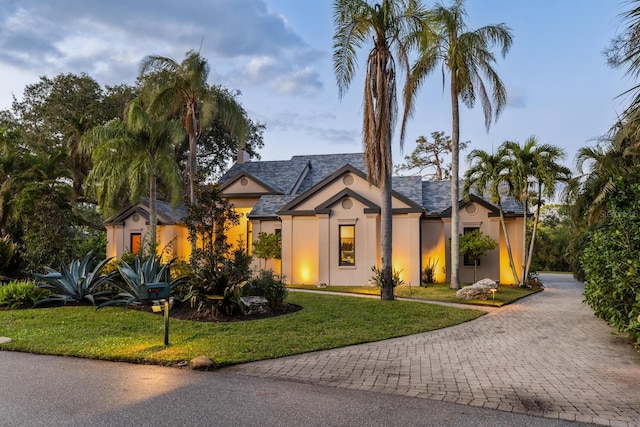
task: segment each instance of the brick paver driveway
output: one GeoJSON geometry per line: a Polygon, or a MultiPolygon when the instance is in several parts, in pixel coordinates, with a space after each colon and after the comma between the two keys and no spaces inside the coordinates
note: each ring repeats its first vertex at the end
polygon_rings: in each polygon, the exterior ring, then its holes
{"type": "Polygon", "coordinates": [[[424,398],[541,416],[616,426],[640,426],[640,356],[626,340],[612,334],[612,329],[594,316],[589,308],[581,303],[583,286],[568,275],[548,274],[541,277],[546,286],[545,291],[488,314],[472,322],[441,330],[385,341],[236,366],[229,369],[242,374],[424,398]]]}

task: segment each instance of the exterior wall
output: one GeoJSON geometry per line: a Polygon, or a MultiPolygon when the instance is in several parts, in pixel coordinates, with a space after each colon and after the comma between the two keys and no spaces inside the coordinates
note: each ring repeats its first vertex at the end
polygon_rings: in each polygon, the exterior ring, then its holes
{"type": "MultiPolygon", "coordinates": [[[[511,245],[513,258],[517,275],[521,279],[522,272],[523,228],[523,216],[509,217],[505,218],[505,222],[509,239],[511,245]]],[[[500,231],[501,235],[500,250],[500,283],[507,284],[511,285],[516,284],[510,265],[505,238],[501,227],[500,231]]]]}
{"type": "Polygon", "coordinates": [[[437,283],[442,283],[447,281],[447,257],[448,245],[444,243],[448,241],[445,238],[445,224],[440,218],[424,220],[421,223],[421,271],[426,267],[430,265],[435,265],[434,278],[437,283]]]}
{"type": "MultiPolygon", "coordinates": [[[[143,244],[147,244],[149,237],[149,227],[142,215],[138,215],[138,221],[133,220],[136,215],[133,215],[126,219],[123,224],[113,225],[106,226],[107,242],[107,257],[113,257],[120,258],[123,254],[131,251],[130,243],[131,239],[131,234],[140,233],[142,237],[143,244]]],[[[158,249],[159,253],[166,248],[170,249],[165,253],[165,257],[188,260],[191,253],[191,247],[188,240],[188,231],[184,225],[178,224],[176,225],[159,225],[157,229],[158,249]]]]}
{"type": "MultiPolygon", "coordinates": [[[[488,252],[483,256],[477,270],[477,280],[488,278],[498,281],[502,284],[515,284],[509,263],[505,240],[499,217],[488,217],[489,211],[478,203],[471,203],[478,209],[471,208],[467,209],[462,208],[460,212],[460,232],[462,233],[465,227],[471,228],[478,227],[483,234],[491,236],[500,245],[496,249],[488,252]]],[[[437,282],[450,282],[450,252],[451,222],[450,218],[421,220],[421,234],[422,270],[430,263],[437,262],[435,278],[437,282]]],[[[510,217],[505,219],[517,271],[521,275],[522,253],[522,217],[510,217]]],[[[459,259],[459,279],[461,283],[472,283],[474,266],[464,266],[464,260],[462,255],[459,259]]]]}
{"type": "Polygon", "coordinates": [[[394,214],[392,228],[392,265],[394,269],[400,272],[400,278],[408,285],[420,286],[420,269],[421,261],[420,254],[421,250],[420,237],[420,213],[395,215],[394,214]]]}
{"type": "MultiPolygon", "coordinates": [[[[470,203],[460,209],[459,220],[460,218],[460,232],[462,235],[464,228],[479,228],[483,234],[489,236],[498,242],[500,237],[498,225],[488,216],[489,212],[486,208],[476,203],[470,203]]],[[[480,264],[477,269],[477,280],[484,278],[488,278],[499,281],[499,250],[488,251],[481,259],[480,264]]],[[[459,281],[462,283],[473,283],[474,279],[474,266],[464,266],[464,257],[460,255],[459,262],[459,281]]]]}
{"type": "Polygon", "coordinates": [[[224,193],[229,194],[238,194],[261,193],[266,194],[270,192],[266,188],[249,178],[245,177],[241,177],[231,184],[224,188],[224,193]]]}
{"type": "Polygon", "coordinates": [[[191,245],[188,238],[188,230],[184,225],[179,224],[175,225],[159,225],[157,231],[160,251],[164,249],[166,245],[170,245],[170,250],[165,253],[163,253],[164,261],[168,261],[174,258],[186,261],[190,260],[191,252],[191,245]]]}
{"type": "Polygon", "coordinates": [[[320,246],[327,249],[320,256],[326,258],[320,262],[327,269],[324,273],[322,282],[333,285],[367,285],[372,274],[371,267],[376,265],[377,260],[375,256],[378,239],[377,215],[364,215],[365,205],[351,197],[341,200],[332,207],[330,215],[325,219],[322,230],[329,230],[320,234],[320,246]],[[340,266],[340,253],[339,228],[342,225],[355,225],[355,242],[354,251],[355,261],[353,266],[340,266]],[[347,199],[352,203],[351,207],[345,202],[347,199]]]}
{"type": "Polygon", "coordinates": [[[288,260],[290,259],[290,276],[290,282],[298,284],[315,284],[319,283],[319,231],[317,217],[300,216],[302,217],[294,217],[291,223],[290,237],[294,237],[286,242],[290,248],[288,260]]]}

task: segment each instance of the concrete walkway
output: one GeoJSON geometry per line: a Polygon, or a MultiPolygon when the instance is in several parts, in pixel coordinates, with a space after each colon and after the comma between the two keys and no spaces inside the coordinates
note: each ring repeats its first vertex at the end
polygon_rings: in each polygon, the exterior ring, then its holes
{"type": "Polygon", "coordinates": [[[531,415],[615,426],[640,426],[640,356],[626,340],[612,334],[613,330],[594,316],[589,308],[581,303],[583,286],[568,275],[549,274],[540,276],[546,290],[490,313],[472,322],[441,330],[386,341],[230,367],[229,371],[246,375],[294,381],[327,386],[387,393],[449,402],[531,415]]]}

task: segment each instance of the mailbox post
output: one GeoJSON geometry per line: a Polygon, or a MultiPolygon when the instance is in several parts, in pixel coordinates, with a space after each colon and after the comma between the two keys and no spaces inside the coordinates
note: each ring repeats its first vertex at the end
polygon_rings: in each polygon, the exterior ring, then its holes
{"type": "MultiPolygon", "coordinates": [[[[148,301],[158,301],[159,303],[163,303],[165,331],[164,334],[164,345],[169,346],[169,309],[170,289],[168,283],[145,283],[140,290],[140,299],[148,301]]],[[[160,311],[154,308],[160,306],[153,306],[154,311],[160,311]]]]}

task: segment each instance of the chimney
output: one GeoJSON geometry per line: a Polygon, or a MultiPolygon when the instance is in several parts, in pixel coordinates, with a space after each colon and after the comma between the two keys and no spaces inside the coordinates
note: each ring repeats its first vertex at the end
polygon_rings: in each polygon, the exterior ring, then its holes
{"type": "Polygon", "coordinates": [[[242,149],[238,149],[237,158],[237,159],[236,163],[241,165],[247,162],[250,162],[250,157],[249,153],[248,153],[242,149]]]}

